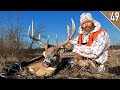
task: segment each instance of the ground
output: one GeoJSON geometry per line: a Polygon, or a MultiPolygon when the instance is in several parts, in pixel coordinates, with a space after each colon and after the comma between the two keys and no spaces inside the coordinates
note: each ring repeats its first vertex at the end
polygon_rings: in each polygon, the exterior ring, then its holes
{"type": "Polygon", "coordinates": [[[120,56],[120,50],[109,50],[109,55],[108,60],[105,65],[106,67],[106,71],[104,72],[99,73],[95,72],[92,72],[92,70],[86,67],[87,68],[82,68],[78,66],[77,65],[71,68],[68,67],[70,66],[67,66],[59,71],[60,72],[54,73],[56,74],[50,77],[37,77],[33,75],[32,75],[29,73],[27,68],[25,67],[23,67],[17,70],[13,71],[11,75],[6,76],[5,73],[6,71],[5,70],[12,65],[14,65],[17,61],[17,63],[20,62],[18,63],[25,61],[29,61],[29,59],[18,60],[15,58],[8,58],[7,60],[1,59],[0,66],[1,67],[0,72],[1,78],[8,79],[120,79],[120,60],[119,62],[120,56]]]}

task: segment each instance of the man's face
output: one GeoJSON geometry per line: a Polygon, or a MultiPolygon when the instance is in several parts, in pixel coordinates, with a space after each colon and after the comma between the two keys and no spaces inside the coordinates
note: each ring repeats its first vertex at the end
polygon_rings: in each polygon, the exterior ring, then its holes
{"type": "Polygon", "coordinates": [[[93,29],[94,27],[94,26],[93,22],[89,21],[84,22],[81,26],[81,28],[85,31],[89,31],[93,29]]]}

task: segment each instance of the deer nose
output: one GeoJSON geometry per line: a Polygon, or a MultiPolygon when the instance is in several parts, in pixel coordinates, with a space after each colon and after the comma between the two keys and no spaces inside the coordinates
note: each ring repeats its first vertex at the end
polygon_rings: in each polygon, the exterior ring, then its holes
{"type": "Polygon", "coordinates": [[[42,63],[43,66],[47,68],[50,67],[50,63],[45,61],[42,63]]]}
{"type": "Polygon", "coordinates": [[[46,62],[46,64],[49,68],[50,64],[50,63],[46,62]]]}

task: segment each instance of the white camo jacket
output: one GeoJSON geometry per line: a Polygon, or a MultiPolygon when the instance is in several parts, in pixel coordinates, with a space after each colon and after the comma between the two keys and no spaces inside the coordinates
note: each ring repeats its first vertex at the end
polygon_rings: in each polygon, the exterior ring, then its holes
{"type": "MultiPolygon", "coordinates": [[[[90,58],[102,64],[103,64],[107,61],[108,55],[108,49],[110,45],[110,41],[109,36],[107,32],[103,32],[103,31],[99,33],[96,39],[95,39],[91,45],[92,46],[81,45],[77,44],[78,39],[78,35],[74,40],[70,40],[70,43],[74,45],[73,52],[79,53],[81,56],[88,58],[90,58]]],[[[89,37],[89,35],[93,32],[95,32],[101,28],[101,24],[99,22],[95,21],[95,23],[94,23],[96,27],[95,28],[94,30],[87,35],[83,35],[83,43],[86,43],[88,41],[89,37]]],[[[78,30],[81,35],[82,31],[81,27],[80,26],[79,29],[80,30],[78,30]]]]}

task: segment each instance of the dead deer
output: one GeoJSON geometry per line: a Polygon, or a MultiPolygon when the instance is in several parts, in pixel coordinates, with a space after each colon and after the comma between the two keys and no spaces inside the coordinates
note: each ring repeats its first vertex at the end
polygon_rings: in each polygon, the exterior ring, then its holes
{"type": "Polygon", "coordinates": [[[64,48],[67,44],[70,38],[71,40],[75,34],[76,30],[76,27],[73,19],[71,19],[72,21],[72,34],[70,37],[70,28],[67,24],[67,31],[68,33],[67,40],[61,44],[58,44],[58,37],[56,34],[56,45],[51,47],[48,47],[49,41],[49,35],[46,43],[46,44],[41,41],[40,35],[39,33],[39,38],[35,38],[34,35],[34,26],[32,21],[32,36],[30,33],[30,27],[29,25],[28,33],[29,37],[37,42],[45,48],[45,51],[43,52],[44,60],[41,62],[36,62],[31,64],[27,66],[30,73],[31,73],[37,76],[49,76],[53,75],[55,71],[59,65],[62,59],[62,58],[69,57],[74,57],[75,53],[70,52],[65,54],[64,53],[64,49],[61,49],[62,46],[64,48]]]}

